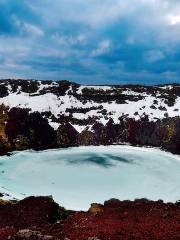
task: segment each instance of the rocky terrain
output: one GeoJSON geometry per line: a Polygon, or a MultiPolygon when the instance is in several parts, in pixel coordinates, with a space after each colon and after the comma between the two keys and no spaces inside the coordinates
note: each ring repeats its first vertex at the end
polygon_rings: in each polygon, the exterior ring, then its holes
{"type": "MultiPolygon", "coordinates": [[[[0,154],[3,155],[15,150],[33,149],[38,150],[62,147],[91,145],[129,144],[134,145],[158,147],[180,155],[180,85],[148,86],[84,86],[66,81],[2,80],[0,84],[0,154]]],[[[102,205],[93,203],[87,212],[67,210],[55,203],[51,197],[30,197],[20,201],[0,200],[0,240],[109,240],[145,240],[176,240],[180,240],[180,203],[165,203],[160,200],[155,202],[144,199],[132,201],[121,201],[114,199],[107,201],[102,205]]],[[[3,200],[10,197],[6,196],[0,196],[3,200]]]]}
{"type": "Polygon", "coordinates": [[[172,85],[150,86],[127,85],[121,86],[84,86],[74,83],[66,81],[46,81],[24,80],[0,80],[0,153],[4,154],[10,151],[17,150],[23,150],[31,148],[36,150],[52,148],[85,145],[100,145],[119,144],[126,143],[136,145],[159,147],[177,154],[180,154],[180,85],[176,84],[172,85]]]}
{"type": "Polygon", "coordinates": [[[170,203],[164,203],[160,200],[155,202],[144,199],[132,201],[121,201],[114,199],[104,202],[104,204],[92,204],[87,212],[79,211],[68,211],[54,202],[51,197],[30,197],[19,202],[0,201],[0,240],[73,240],[142,240],[179,240],[180,236],[180,206],[179,202],[174,204],[170,203]]]}

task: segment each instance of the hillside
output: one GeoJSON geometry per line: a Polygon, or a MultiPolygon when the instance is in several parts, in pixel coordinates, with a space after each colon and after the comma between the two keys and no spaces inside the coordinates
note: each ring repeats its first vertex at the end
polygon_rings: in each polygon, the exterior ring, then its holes
{"type": "Polygon", "coordinates": [[[126,85],[122,86],[85,86],[66,81],[47,81],[25,80],[1,80],[0,85],[0,102],[3,113],[1,121],[2,140],[4,148],[21,150],[31,148],[44,149],[54,147],[64,147],[78,145],[105,144],[116,144],[128,142],[134,145],[146,145],[162,147],[178,154],[179,135],[180,97],[180,85],[176,84],[171,85],[151,86],[126,85]],[[37,135],[31,138],[33,134],[37,135]]]}
{"type": "Polygon", "coordinates": [[[104,124],[106,124],[109,118],[113,119],[115,123],[118,123],[120,117],[133,118],[137,120],[146,115],[153,121],[167,117],[174,117],[180,115],[180,85],[174,85],[154,86],[154,87],[130,85],[124,86],[86,86],[80,85],[66,81],[51,81],[3,80],[0,84],[0,103],[3,103],[11,108],[14,107],[27,108],[33,112],[38,111],[49,120],[49,123],[56,129],[59,125],[59,117],[63,115],[66,117],[71,117],[72,124],[74,124],[78,131],[82,131],[82,129],[88,125],[91,126],[96,119],[104,124]],[[79,122],[83,122],[80,124],[76,124],[79,122]]]}
{"type": "Polygon", "coordinates": [[[18,202],[7,202],[1,201],[0,206],[0,240],[69,240],[122,240],[152,240],[179,240],[180,218],[180,212],[179,201],[175,204],[169,203],[165,203],[161,200],[155,202],[144,199],[132,201],[120,201],[116,199],[105,201],[103,205],[93,203],[87,212],[80,211],[82,212],[69,211],[59,206],[51,198],[45,197],[30,197],[18,202]]]}

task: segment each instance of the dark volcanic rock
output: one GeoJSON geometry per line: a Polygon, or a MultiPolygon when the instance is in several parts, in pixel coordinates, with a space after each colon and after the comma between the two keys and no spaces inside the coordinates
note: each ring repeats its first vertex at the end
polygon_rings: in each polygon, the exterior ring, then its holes
{"type": "Polygon", "coordinates": [[[97,143],[97,141],[94,133],[90,131],[86,130],[82,131],[79,135],[78,133],[77,141],[77,144],[83,146],[96,145],[97,143]]]}
{"type": "Polygon", "coordinates": [[[4,85],[0,85],[0,98],[8,96],[8,88],[4,85]]]}
{"type": "Polygon", "coordinates": [[[93,132],[94,132],[97,143],[98,144],[107,145],[108,143],[108,139],[107,130],[105,126],[101,123],[100,122],[96,122],[92,127],[93,132]]]}
{"type": "Polygon", "coordinates": [[[8,116],[8,118],[6,126],[6,132],[8,136],[12,149],[19,150],[23,150],[31,148],[36,149],[44,149],[51,148],[56,146],[56,134],[53,128],[48,124],[48,120],[43,118],[39,112],[29,113],[28,109],[13,108],[9,111],[8,116]]]}
{"type": "Polygon", "coordinates": [[[179,118],[175,121],[171,121],[168,126],[169,126],[167,130],[166,131],[166,137],[164,139],[164,146],[167,150],[177,154],[180,154],[180,118],[179,118]]]}
{"type": "Polygon", "coordinates": [[[49,125],[48,120],[43,118],[39,112],[34,112],[29,115],[29,130],[30,142],[32,143],[32,147],[35,149],[44,149],[51,148],[56,146],[56,133],[54,129],[49,125]]]}
{"type": "MultiPolygon", "coordinates": [[[[15,139],[18,135],[19,137],[26,136],[24,137],[28,136],[29,127],[28,124],[28,111],[27,109],[13,108],[9,111],[8,116],[8,118],[6,126],[6,132],[8,136],[10,144],[12,149],[16,149],[16,142],[19,141],[15,139]]],[[[25,149],[29,147],[29,144],[22,148],[25,149]]],[[[19,144],[20,146],[20,143],[19,144]]],[[[21,147],[20,148],[21,150],[21,147]]]]}
{"type": "Polygon", "coordinates": [[[12,226],[18,228],[25,228],[29,226],[38,226],[44,224],[50,223],[54,223],[59,217],[62,210],[64,209],[59,208],[58,204],[55,203],[52,198],[48,197],[30,197],[16,203],[12,202],[5,202],[0,204],[0,228],[3,228],[7,226],[12,226]]]}
{"type": "Polygon", "coordinates": [[[103,123],[97,122],[92,126],[91,131],[86,129],[80,133],[65,119],[61,122],[59,127],[56,132],[49,124],[47,120],[38,112],[29,113],[29,109],[13,108],[8,111],[5,107],[1,107],[0,130],[0,154],[4,154],[11,150],[23,150],[31,148],[38,150],[59,147],[69,147],[81,145],[103,145],[118,144],[128,142],[133,145],[150,146],[159,147],[174,153],[179,154],[180,152],[180,117],[168,118],[155,121],[157,122],[150,121],[146,115],[142,118],[138,120],[131,118],[120,118],[118,123],[115,124],[111,118],[104,127],[103,123]]]}
{"type": "Polygon", "coordinates": [[[64,147],[75,146],[77,141],[76,141],[78,134],[78,133],[74,127],[69,123],[65,123],[63,124],[58,128],[57,133],[57,145],[61,147],[64,147]]]}
{"type": "Polygon", "coordinates": [[[6,123],[8,119],[8,108],[3,105],[0,105],[0,155],[2,155],[7,154],[8,150],[9,152],[11,148],[9,141],[8,136],[6,132],[6,123]]]}

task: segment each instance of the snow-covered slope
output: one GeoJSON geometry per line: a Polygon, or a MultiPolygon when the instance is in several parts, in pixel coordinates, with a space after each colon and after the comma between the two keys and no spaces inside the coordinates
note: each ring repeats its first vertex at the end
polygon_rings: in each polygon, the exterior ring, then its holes
{"type": "Polygon", "coordinates": [[[84,86],[64,81],[57,81],[13,80],[2,80],[0,83],[0,103],[10,107],[28,108],[31,112],[38,111],[42,113],[44,117],[48,118],[50,124],[51,124],[56,130],[60,123],[60,117],[67,117],[75,128],[80,132],[88,125],[91,126],[94,120],[99,121],[105,124],[109,118],[113,119],[115,123],[118,123],[120,117],[125,117],[138,119],[146,115],[153,121],[167,117],[171,117],[180,116],[180,85],[169,85],[149,87],[141,86],[84,86]]]}

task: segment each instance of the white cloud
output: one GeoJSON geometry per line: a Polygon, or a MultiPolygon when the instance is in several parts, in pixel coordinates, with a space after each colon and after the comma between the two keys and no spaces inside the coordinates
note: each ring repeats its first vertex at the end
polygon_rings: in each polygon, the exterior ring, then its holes
{"type": "Polygon", "coordinates": [[[28,33],[33,35],[31,36],[36,36],[40,37],[44,36],[44,34],[43,30],[39,27],[25,22],[23,24],[24,30],[28,33]]]}
{"type": "Polygon", "coordinates": [[[168,18],[170,25],[175,25],[180,23],[180,15],[168,15],[168,18]]]}
{"type": "Polygon", "coordinates": [[[163,52],[159,50],[150,50],[152,51],[148,51],[145,55],[145,60],[151,63],[161,60],[165,58],[165,56],[163,52]]]}
{"type": "Polygon", "coordinates": [[[72,45],[81,44],[85,43],[87,39],[86,38],[85,34],[82,34],[84,33],[75,36],[69,35],[71,36],[61,35],[60,34],[56,32],[56,33],[52,35],[52,39],[56,41],[56,43],[60,44],[58,45],[63,45],[67,46],[71,45],[72,47],[72,45]]]}
{"type": "Polygon", "coordinates": [[[13,13],[11,17],[14,22],[14,23],[20,30],[25,32],[26,33],[31,34],[33,36],[41,37],[44,36],[44,31],[39,27],[41,26],[37,26],[21,20],[14,14],[13,13]]]}
{"type": "Polygon", "coordinates": [[[104,40],[100,42],[98,48],[94,49],[91,53],[92,58],[93,57],[96,57],[106,53],[110,50],[111,44],[110,40],[104,40]]]}

